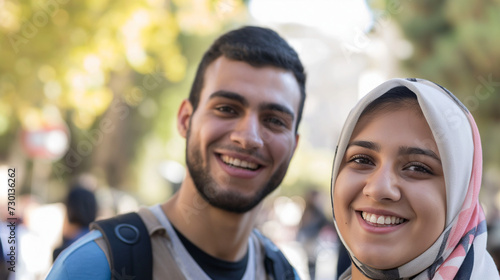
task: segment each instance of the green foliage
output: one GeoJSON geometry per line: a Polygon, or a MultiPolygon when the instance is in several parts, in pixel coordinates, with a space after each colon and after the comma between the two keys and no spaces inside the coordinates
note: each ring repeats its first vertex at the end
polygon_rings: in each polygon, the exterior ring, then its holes
{"type": "Polygon", "coordinates": [[[500,141],[498,134],[494,132],[500,119],[500,69],[497,64],[500,59],[500,37],[496,35],[500,33],[500,6],[497,1],[470,1],[462,0],[432,1],[386,0],[385,2],[377,1],[372,3],[376,9],[386,10],[397,3],[398,11],[391,13],[391,18],[395,20],[401,28],[404,35],[413,45],[414,49],[413,55],[402,63],[406,72],[412,76],[428,79],[443,85],[459,97],[475,117],[482,135],[484,149],[485,165],[492,164],[500,160],[500,154],[498,149],[488,149],[498,145],[500,141]]]}
{"type": "Polygon", "coordinates": [[[64,180],[77,173],[87,171],[91,168],[103,170],[115,177],[114,181],[121,183],[127,178],[127,168],[133,160],[143,137],[150,132],[165,141],[171,136],[172,129],[165,129],[164,124],[170,126],[175,115],[180,99],[169,95],[187,97],[192,70],[210,39],[229,25],[245,19],[245,6],[241,0],[177,0],[173,1],[147,0],[127,2],[104,0],[71,1],[65,0],[0,0],[0,159],[12,156],[12,145],[19,140],[18,133],[22,130],[38,130],[53,124],[63,123],[67,125],[71,134],[70,149],[81,160],[73,166],[64,157],[55,163],[54,176],[64,180]],[[102,125],[110,129],[103,132],[102,125]],[[109,170],[122,170],[117,174],[109,170]],[[194,54],[199,56],[194,58],[188,57],[194,54]],[[87,151],[83,148],[88,141],[87,151]]]}

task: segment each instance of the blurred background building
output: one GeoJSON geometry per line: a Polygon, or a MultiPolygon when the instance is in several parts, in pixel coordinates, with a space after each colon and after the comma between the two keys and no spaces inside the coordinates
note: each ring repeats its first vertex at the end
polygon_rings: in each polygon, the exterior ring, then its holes
{"type": "Polygon", "coordinates": [[[180,101],[187,97],[197,64],[213,39],[226,30],[250,24],[274,28],[295,47],[304,63],[308,75],[306,104],[300,130],[301,140],[282,187],[267,200],[258,226],[275,240],[295,263],[304,280],[311,276],[311,251],[315,257],[315,279],[330,279],[335,273],[331,265],[335,260],[336,236],[325,223],[314,233],[319,236],[314,248],[304,246],[304,215],[312,209],[307,195],[312,190],[327,201],[315,201],[315,209],[321,209],[326,220],[331,221],[329,197],[330,174],[336,141],[342,124],[350,109],[359,98],[384,80],[395,77],[421,77],[440,83],[459,97],[476,118],[482,136],[484,155],[483,189],[481,197],[490,227],[490,245],[493,253],[500,248],[499,208],[500,166],[500,50],[500,3],[493,1],[321,0],[146,0],[127,2],[104,0],[69,1],[65,0],[0,0],[0,215],[5,222],[7,195],[7,168],[16,168],[16,200],[20,225],[17,238],[25,240],[19,248],[24,266],[17,275],[19,279],[42,279],[51,263],[51,251],[60,245],[65,210],[63,202],[69,190],[69,183],[82,176],[94,182],[100,218],[165,201],[179,186],[184,174],[184,141],[176,132],[175,118],[180,101]]]}

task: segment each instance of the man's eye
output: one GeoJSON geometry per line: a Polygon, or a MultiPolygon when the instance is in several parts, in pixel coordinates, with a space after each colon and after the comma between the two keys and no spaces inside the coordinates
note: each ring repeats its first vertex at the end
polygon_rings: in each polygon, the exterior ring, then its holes
{"type": "Polygon", "coordinates": [[[280,119],[275,117],[270,117],[266,119],[268,120],[267,121],[272,124],[274,125],[281,126],[285,127],[286,126],[284,122],[280,119]]]}
{"type": "Polygon", "coordinates": [[[232,107],[228,106],[219,106],[214,109],[220,112],[223,113],[235,114],[236,112],[232,107]]]}

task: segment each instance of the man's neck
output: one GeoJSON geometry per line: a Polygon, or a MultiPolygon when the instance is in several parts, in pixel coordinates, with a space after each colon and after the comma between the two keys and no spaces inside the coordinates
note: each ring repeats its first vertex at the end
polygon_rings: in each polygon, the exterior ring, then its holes
{"type": "Polygon", "coordinates": [[[246,213],[241,214],[233,213],[211,206],[200,196],[194,186],[187,185],[183,185],[172,198],[162,205],[162,209],[172,224],[190,241],[199,248],[208,254],[220,259],[228,261],[236,261],[241,259],[245,255],[248,245],[248,238],[253,228],[256,217],[260,207],[258,206],[246,213]]]}

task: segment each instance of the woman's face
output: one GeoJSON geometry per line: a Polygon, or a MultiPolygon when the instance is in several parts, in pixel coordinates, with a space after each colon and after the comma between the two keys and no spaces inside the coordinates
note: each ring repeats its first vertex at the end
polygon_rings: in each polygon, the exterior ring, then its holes
{"type": "Polygon", "coordinates": [[[446,206],[445,182],[439,152],[431,131],[419,108],[415,107],[390,111],[379,111],[363,116],[356,125],[343,158],[333,194],[335,218],[342,236],[356,258],[365,264],[378,269],[386,269],[395,268],[408,262],[422,253],[434,243],[445,228],[446,206]]]}

